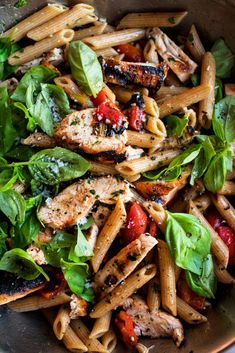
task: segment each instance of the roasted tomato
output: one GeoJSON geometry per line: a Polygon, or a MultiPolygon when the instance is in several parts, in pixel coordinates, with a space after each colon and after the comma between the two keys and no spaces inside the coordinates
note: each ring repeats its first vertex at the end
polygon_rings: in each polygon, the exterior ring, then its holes
{"type": "Polygon", "coordinates": [[[146,117],[146,114],[144,110],[144,102],[143,98],[141,94],[138,93],[133,95],[131,99],[128,103],[129,107],[126,112],[129,122],[129,129],[136,131],[140,131],[143,127],[143,123],[146,117]]]}
{"type": "Polygon", "coordinates": [[[128,315],[125,311],[121,311],[116,315],[115,322],[115,323],[121,335],[121,337],[123,341],[127,346],[131,347],[135,347],[138,341],[138,337],[135,333],[134,328],[134,323],[130,315],[128,315]]]}
{"type": "Polygon", "coordinates": [[[147,215],[146,214],[142,208],[137,202],[133,202],[131,205],[129,210],[127,214],[127,218],[125,226],[123,232],[123,239],[125,244],[128,244],[139,237],[142,234],[146,232],[148,221],[147,215]]]}
{"type": "Polygon", "coordinates": [[[196,310],[202,310],[205,306],[205,298],[201,296],[200,296],[194,292],[192,290],[188,285],[186,281],[185,274],[181,275],[177,283],[177,292],[178,296],[196,310]]]}
{"type": "Polygon", "coordinates": [[[149,234],[154,237],[156,238],[157,234],[157,225],[155,221],[150,221],[149,226],[149,234]]]}
{"type": "Polygon", "coordinates": [[[116,47],[117,51],[121,54],[123,54],[126,56],[124,57],[127,61],[136,62],[143,62],[143,56],[141,51],[139,48],[127,43],[128,44],[123,44],[119,45],[116,47]]]}
{"type": "Polygon", "coordinates": [[[62,272],[54,268],[49,270],[50,281],[46,283],[45,287],[41,290],[41,294],[44,298],[49,299],[50,299],[54,297],[59,293],[65,289],[67,287],[67,283],[62,272]]]}

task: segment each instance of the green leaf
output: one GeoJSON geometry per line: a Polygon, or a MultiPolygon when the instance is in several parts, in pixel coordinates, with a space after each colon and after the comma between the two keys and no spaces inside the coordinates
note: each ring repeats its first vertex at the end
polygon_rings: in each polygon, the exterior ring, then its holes
{"type": "Polygon", "coordinates": [[[0,80],[5,80],[10,74],[14,73],[16,69],[19,66],[12,66],[8,64],[8,60],[7,62],[9,56],[20,48],[18,44],[11,42],[10,38],[6,37],[2,37],[4,38],[0,38],[0,80]]]}
{"type": "Polygon", "coordinates": [[[18,0],[14,5],[14,7],[19,8],[23,7],[27,5],[28,5],[28,1],[26,0],[18,0]]]}
{"type": "Polygon", "coordinates": [[[45,280],[49,280],[49,277],[41,267],[37,265],[30,255],[25,251],[21,249],[15,248],[11,250],[6,252],[5,253],[0,261],[0,270],[6,271],[12,273],[13,273],[21,278],[28,280],[32,280],[37,278],[41,274],[47,279],[45,280]]]}
{"type": "Polygon", "coordinates": [[[0,192],[1,192],[5,191],[11,188],[17,180],[18,179],[18,175],[19,174],[15,173],[14,169],[4,169],[0,174],[0,192]]]}
{"type": "Polygon", "coordinates": [[[68,53],[68,58],[70,65],[72,73],[73,78],[75,79],[78,84],[86,94],[96,97],[97,93],[102,89],[103,82],[103,78],[101,66],[97,58],[96,53],[85,44],[80,41],[74,41],[70,43],[68,53]]]}
{"type": "Polygon", "coordinates": [[[21,161],[28,161],[35,153],[35,149],[30,146],[23,145],[19,145],[15,147],[14,147],[9,151],[6,154],[5,152],[5,156],[11,158],[21,161]]]}
{"type": "Polygon", "coordinates": [[[179,166],[177,166],[173,168],[169,170],[168,170],[165,172],[163,180],[167,182],[168,182],[172,181],[176,179],[180,176],[182,172],[182,168],[179,166]]]}
{"type": "Polygon", "coordinates": [[[172,169],[173,167],[177,167],[185,165],[189,163],[195,159],[198,155],[201,149],[201,145],[192,145],[174,159],[171,162],[168,167],[168,170],[172,169]]]}
{"type": "Polygon", "coordinates": [[[23,111],[25,119],[28,119],[27,128],[27,130],[33,132],[36,128],[37,125],[35,120],[30,114],[28,110],[24,104],[20,102],[16,102],[15,104],[14,102],[14,106],[22,111],[23,111]]]}
{"type": "Polygon", "coordinates": [[[197,218],[193,216],[188,214],[178,213],[171,213],[166,211],[167,215],[166,234],[166,241],[169,248],[172,256],[174,259],[176,264],[183,269],[188,270],[196,274],[200,275],[202,271],[202,264],[204,259],[210,251],[211,238],[210,234],[206,228],[199,222],[197,218]]]}
{"type": "Polygon", "coordinates": [[[216,65],[216,76],[223,79],[225,78],[229,78],[231,75],[231,71],[233,67],[234,63],[234,56],[231,51],[227,46],[223,39],[219,38],[213,45],[211,49],[211,53],[212,53],[215,59],[216,65]]]}
{"type": "Polygon", "coordinates": [[[191,74],[190,77],[192,83],[194,87],[199,85],[200,83],[200,75],[197,73],[193,73],[195,74],[191,74]]]}
{"type": "Polygon", "coordinates": [[[56,148],[42,150],[31,157],[30,162],[34,162],[29,165],[29,169],[32,176],[35,180],[48,185],[54,185],[64,181],[68,181],[80,177],[86,173],[90,166],[89,162],[88,162],[82,157],[78,154],[63,148],[55,147],[56,148]]]}
{"type": "Polygon", "coordinates": [[[7,233],[8,227],[6,222],[1,222],[0,225],[0,259],[1,259],[3,255],[7,250],[6,241],[7,237],[7,233]]]}
{"type": "Polygon", "coordinates": [[[184,131],[184,130],[188,123],[188,118],[184,116],[182,117],[180,117],[176,115],[170,115],[164,118],[164,123],[166,127],[167,131],[167,136],[174,136],[181,137],[184,131]]]}
{"type": "Polygon", "coordinates": [[[80,229],[83,230],[88,230],[94,223],[94,218],[91,216],[89,216],[86,221],[85,223],[81,224],[79,224],[80,229]]]}
{"type": "Polygon", "coordinates": [[[94,298],[93,290],[87,286],[88,282],[89,274],[89,268],[87,264],[83,263],[71,263],[67,262],[62,259],[61,260],[61,264],[62,270],[69,287],[70,288],[72,292],[81,297],[87,301],[91,302],[94,298]]]}
{"type": "Polygon", "coordinates": [[[7,88],[3,87],[0,87],[0,154],[4,154],[10,150],[10,149],[13,145],[17,136],[17,132],[13,125],[12,120],[11,111],[8,102],[9,97],[8,96],[7,88]]]}
{"type": "Polygon", "coordinates": [[[42,65],[36,65],[38,66],[34,66],[30,69],[27,72],[22,78],[19,84],[11,97],[13,100],[18,101],[24,103],[26,103],[26,93],[27,89],[31,83],[34,83],[36,92],[40,92],[40,84],[43,83],[48,83],[50,82],[57,76],[54,71],[53,71],[49,68],[42,65]]]}
{"type": "Polygon", "coordinates": [[[202,264],[202,272],[200,276],[197,275],[189,271],[186,271],[186,279],[191,289],[199,295],[208,298],[215,298],[215,295],[217,287],[217,281],[214,273],[214,269],[213,265],[212,256],[209,254],[204,260],[202,264]]]}
{"type": "Polygon", "coordinates": [[[218,103],[223,97],[223,84],[221,80],[217,78],[216,77],[215,86],[215,103],[218,103]]]}
{"type": "Polygon", "coordinates": [[[235,97],[229,96],[221,100],[216,104],[215,103],[212,121],[213,125],[213,129],[217,137],[219,137],[222,141],[233,142],[235,141],[235,97]]]}
{"type": "Polygon", "coordinates": [[[22,195],[11,189],[10,189],[3,192],[0,192],[0,211],[2,211],[9,219],[13,225],[18,221],[24,221],[25,215],[26,206],[25,201],[22,195]]]}
{"type": "Polygon", "coordinates": [[[151,171],[142,173],[143,176],[148,179],[153,180],[158,180],[167,170],[167,168],[162,168],[164,169],[158,169],[151,171]]]}
{"type": "Polygon", "coordinates": [[[71,249],[69,255],[69,259],[70,261],[79,262],[84,262],[91,258],[93,255],[93,251],[90,244],[89,243],[86,239],[84,235],[79,226],[77,226],[77,239],[76,244],[73,245],[71,249]]]}

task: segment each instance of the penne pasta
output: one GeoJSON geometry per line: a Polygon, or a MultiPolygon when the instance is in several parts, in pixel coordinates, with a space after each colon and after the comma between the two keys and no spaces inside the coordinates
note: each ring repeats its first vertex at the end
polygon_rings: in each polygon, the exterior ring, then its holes
{"type": "Polygon", "coordinates": [[[57,339],[61,340],[64,336],[67,329],[70,323],[70,317],[69,315],[70,309],[63,306],[61,306],[54,320],[53,325],[53,330],[57,338],[57,339]]]}
{"type": "Polygon", "coordinates": [[[235,278],[225,269],[223,265],[218,264],[218,263],[215,259],[214,261],[214,271],[218,281],[225,284],[234,284],[235,282],[235,278]]]}
{"type": "Polygon", "coordinates": [[[109,353],[113,352],[117,344],[117,337],[113,329],[112,328],[101,337],[101,341],[103,345],[109,353]]]}
{"type": "Polygon", "coordinates": [[[96,53],[98,57],[101,56],[105,58],[110,57],[117,57],[119,54],[115,49],[111,47],[107,47],[107,48],[95,50],[96,53]]]}
{"type": "Polygon", "coordinates": [[[201,85],[205,85],[207,84],[210,88],[209,94],[208,94],[207,98],[200,101],[199,103],[199,107],[198,118],[199,122],[203,128],[209,129],[211,125],[215,98],[215,93],[214,95],[215,89],[216,67],[214,56],[209,52],[206,52],[202,59],[201,74],[201,85]]]}
{"type": "Polygon", "coordinates": [[[147,27],[145,26],[152,27],[173,27],[179,24],[187,14],[189,12],[185,11],[181,11],[183,12],[161,12],[139,13],[132,13],[128,14],[123,18],[121,20],[117,28],[128,28],[147,27]]]}
{"type": "Polygon", "coordinates": [[[129,161],[125,161],[118,164],[115,167],[118,172],[125,175],[126,176],[130,176],[134,175],[159,168],[161,166],[168,165],[171,161],[174,158],[180,154],[180,150],[166,150],[168,151],[163,151],[152,155],[143,157],[129,161]]]}
{"type": "Polygon", "coordinates": [[[164,100],[166,98],[170,96],[174,96],[182,93],[186,91],[187,89],[187,87],[171,85],[172,86],[162,86],[157,92],[155,98],[156,98],[156,102],[162,103],[164,100]]]}
{"type": "Polygon", "coordinates": [[[147,116],[145,121],[144,124],[145,129],[149,131],[155,135],[160,138],[161,137],[166,137],[167,134],[166,129],[164,124],[158,117],[154,116],[147,116]]]}
{"type": "Polygon", "coordinates": [[[200,324],[206,322],[207,322],[207,318],[200,313],[198,312],[187,303],[183,300],[177,296],[176,298],[177,308],[177,315],[185,321],[190,324],[200,324]]]}
{"type": "Polygon", "coordinates": [[[231,228],[235,231],[235,209],[225,196],[217,194],[218,195],[215,195],[211,194],[211,199],[214,205],[217,209],[221,215],[226,221],[231,228]]]}
{"type": "Polygon", "coordinates": [[[156,118],[160,117],[159,116],[159,109],[157,104],[155,100],[152,98],[146,95],[143,95],[144,102],[145,108],[144,106],[145,113],[156,118]]]}
{"type": "Polygon", "coordinates": [[[89,336],[90,339],[103,337],[102,336],[106,333],[109,332],[111,320],[112,314],[112,312],[110,311],[103,316],[97,319],[96,320],[93,327],[91,332],[89,336]]]}
{"type": "Polygon", "coordinates": [[[113,164],[104,164],[97,162],[90,161],[91,164],[90,171],[91,172],[97,175],[113,175],[118,174],[118,173],[115,168],[115,165],[113,164]]]}
{"type": "Polygon", "coordinates": [[[159,269],[160,275],[161,298],[161,301],[163,308],[174,316],[178,315],[177,314],[176,293],[176,283],[175,278],[174,263],[171,255],[166,243],[159,239],[157,248],[158,248],[159,269]]]}
{"type": "Polygon", "coordinates": [[[104,315],[108,312],[117,307],[126,299],[129,297],[145,284],[151,280],[156,274],[156,265],[150,264],[145,266],[128,277],[125,282],[120,284],[109,294],[99,302],[95,305],[90,315],[93,318],[98,318],[104,315]]]}
{"type": "Polygon", "coordinates": [[[103,33],[107,25],[107,23],[98,22],[93,25],[93,26],[75,31],[74,30],[74,34],[73,41],[81,40],[86,37],[91,36],[99,35],[103,33]]]}
{"type": "Polygon", "coordinates": [[[10,309],[16,312],[25,312],[48,308],[67,303],[71,300],[70,296],[64,293],[61,293],[50,299],[47,299],[39,295],[29,296],[25,298],[9,303],[8,305],[10,309]]]}
{"type": "Polygon", "coordinates": [[[36,12],[5,32],[4,35],[5,37],[9,37],[12,41],[16,42],[20,40],[32,29],[43,24],[48,21],[62,13],[64,13],[67,9],[68,8],[60,4],[48,4],[47,6],[36,12]]]}
{"type": "MultiPolygon", "coordinates": [[[[37,27],[32,29],[27,33],[27,37],[36,41],[40,41],[46,37],[51,36],[60,31],[64,29],[69,29],[82,24],[89,23],[91,22],[83,22],[82,18],[88,15],[93,15],[94,9],[92,6],[85,4],[77,4],[70,9],[53,18],[45,23],[37,27]]],[[[94,16],[93,18],[95,22],[98,17],[94,16]]]]}
{"type": "Polygon", "coordinates": [[[116,205],[101,231],[98,237],[94,251],[94,254],[91,260],[92,266],[95,272],[97,272],[105,256],[113,241],[117,235],[125,221],[126,217],[126,211],[122,199],[118,198],[116,205]]]}
{"type": "Polygon", "coordinates": [[[186,47],[191,54],[194,60],[199,64],[201,64],[203,56],[204,56],[205,52],[205,50],[203,46],[199,36],[196,29],[195,25],[193,24],[191,27],[189,34],[185,43],[186,47]]]}
{"type": "Polygon", "coordinates": [[[194,203],[197,208],[198,208],[201,213],[204,213],[211,204],[211,200],[210,196],[206,193],[206,194],[199,196],[194,199],[194,203]]]}
{"type": "Polygon", "coordinates": [[[91,46],[92,49],[97,50],[108,48],[114,46],[120,45],[121,44],[139,40],[145,36],[145,30],[143,29],[129,29],[125,30],[122,30],[103,34],[92,37],[88,37],[83,39],[84,43],[91,46]]]}
{"type": "Polygon", "coordinates": [[[149,214],[154,221],[155,221],[162,232],[165,233],[166,227],[166,220],[165,211],[162,205],[153,201],[145,201],[144,203],[143,201],[143,206],[149,214]]]}
{"type": "Polygon", "coordinates": [[[159,60],[156,48],[155,43],[153,39],[149,39],[146,44],[143,51],[143,54],[145,61],[153,64],[157,65],[159,64],[159,60]]]}
{"type": "Polygon", "coordinates": [[[188,89],[182,93],[181,93],[177,95],[166,98],[162,103],[159,103],[160,114],[160,118],[162,118],[166,116],[176,112],[183,108],[191,105],[201,101],[202,100],[207,98],[210,92],[210,87],[207,85],[199,85],[199,86],[188,89]]]}
{"type": "Polygon", "coordinates": [[[161,303],[160,290],[159,279],[155,278],[153,278],[149,283],[148,288],[147,297],[146,301],[149,309],[151,312],[158,311],[160,307],[161,303]]]}
{"type": "Polygon", "coordinates": [[[155,134],[151,133],[140,133],[135,131],[129,130],[127,130],[127,140],[128,138],[127,144],[133,146],[137,146],[143,148],[149,148],[154,147],[156,148],[162,142],[165,135],[164,134],[164,128],[165,128],[164,124],[159,123],[159,119],[155,119],[158,121],[154,123],[155,122],[150,121],[150,128],[155,128],[155,131],[159,134],[156,136],[155,134]]]}
{"type": "Polygon", "coordinates": [[[72,40],[74,33],[74,31],[69,29],[65,29],[58,32],[56,33],[52,36],[44,39],[32,45],[28,46],[23,49],[23,51],[18,51],[9,56],[8,61],[10,65],[20,65],[30,61],[41,56],[44,53],[50,51],[50,50],[55,48],[60,47],[68,43],[72,40]]]}
{"type": "Polygon", "coordinates": [[[235,182],[233,181],[225,181],[224,185],[223,185],[222,189],[218,190],[218,194],[224,195],[231,196],[235,195],[235,182]]]}

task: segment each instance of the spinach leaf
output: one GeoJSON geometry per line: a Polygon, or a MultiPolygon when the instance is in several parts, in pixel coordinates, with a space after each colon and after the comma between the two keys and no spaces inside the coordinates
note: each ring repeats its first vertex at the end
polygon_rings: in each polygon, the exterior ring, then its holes
{"type": "Polygon", "coordinates": [[[6,169],[1,172],[0,173],[0,192],[6,191],[7,190],[11,188],[17,180],[18,178],[18,173],[11,169],[6,169]]]}
{"type": "Polygon", "coordinates": [[[180,267],[190,271],[198,275],[201,275],[202,269],[202,264],[204,259],[210,251],[211,238],[210,234],[206,228],[199,222],[197,218],[193,216],[188,214],[178,213],[171,213],[166,211],[167,215],[166,236],[166,241],[169,248],[172,256],[174,259],[176,264],[180,267]]]}
{"type": "Polygon", "coordinates": [[[34,155],[37,150],[37,149],[32,148],[31,146],[23,145],[19,145],[15,147],[14,147],[9,151],[6,154],[5,152],[5,157],[7,157],[15,159],[21,161],[27,161],[34,155]]]}
{"type": "Polygon", "coordinates": [[[212,257],[209,253],[206,258],[204,260],[202,264],[202,274],[199,276],[189,271],[186,271],[186,279],[191,289],[199,295],[204,297],[211,298],[215,298],[215,295],[217,287],[217,281],[214,272],[212,257]]]}
{"type": "Polygon", "coordinates": [[[166,127],[167,132],[167,136],[174,136],[181,137],[183,134],[184,130],[188,123],[188,120],[185,116],[181,117],[180,117],[176,115],[170,115],[166,117],[163,120],[166,127]]]}
{"type": "Polygon", "coordinates": [[[232,68],[234,64],[234,56],[222,38],[219,38],[213,45],[211,49],[211,53],[212,53],[215,59],[216,65],[216,77],[224,79],[224,78],[228,78],[230,77],[232,68]]]}
{"type": "Polygon", "coordinates": [[[54,71],[53,71],[49,68],[42,65],[38,65],[31,68],[27,71],[27,72],[22,78],[19,84],[11,97],[13,100],[18,101],[24,103],[26,103],[26,93],[27,89],[31,83],[34,83],[36,92],[40,92],[40,84],[43,83],[48,83],[50,82],[57,76],[54,71]]]}
{"type": "Polygon", "coordinates": [[[71,263],[67,262],[62,259],[61,260],[61,265],[64,276],[68,284],[68,285],[72,292],[81,297],[87,301],[91,302],[94,298],[94,294],[92,288],[88,286],[89,270],[88,265],[84,263],[71,263]]]}
{"type": "Polygon", "coordinates": [[[38,276],[42,274],[46,279],[46,280],[50,280],[48,276],[42,268],[38,265],[35,262],[32,258],[27,252],[23,250],[18,248],[15,248],[11,250],[6,252],[5,253],[0,261],[0,270],[6,271],[12,273],[13,273],[21,278],[28,280],[32,280],[37,278],[38,276]]]}
{"type": "Polygon", "coordinates": [[[22,111],[24,114],[25,119],[27,119],[28,120],[27,125],[27,130],[33,132],[36,128],[36,124],[37,126],[35,119],[30,115],[29,111],[24,104],[20,102],[16,102],[15,104],[14,102],[14,106],[22,111]]]}
{"type": "Polygon", "coordinates": [[[218,102],[214,107],[213,117],[212,119],[213,129],[217,137],[219,137],[222,141],[233,142],[235,141],[235,97],[229,96],[228,96],[218,102]]]}
{"type": "Polygon", "coordinates": [[[12,66],[8,64],[8,58],[9,56],[20,48],[18,44],[14,43],[7,37],[2,37],[4,38],[0,38],[0,80],[5,80],[10,74],[14,73],[17,68],[17,66],[12,66]]]}
{"type": "Polygon", "coordinates": [[[223,97],[223,84],[221,80],[217,78],[216,77],[215,86],[215,103],[218,103],[223,97]]]}
{"type": "Polygon", "coordinates": [[[93,251],[89,243],[86,239],[84,235],[79,226],[77,226],[77,239],[76,244],[75,244],[71,247],[69,255],[69,259],[70,261],[79,262],[84,262],[91,258],[93,255],[93,251]]]}
{"type": "Polygon", "coordinates": [[[51,149],[46,149],[39,152],[32,156],[30,160],[31,164],[29,165],[29,169],[32,176],[35,180],[45,184],[52,185],[58,184],[63,181],[68,181],[80,177],[86,173],[90,166],[89,162],[88,162],[82,157],[78,154],[63,148],[57,147],[51,149]]]}
{"type": "Polygon", "coordinates": [[[13,225],[18,221],[24,221],[25,215],[26,206],[25,201],[22,195],[11,189],[10,189],[3,192],[0,192],[0,211],[4,213],[9,219],[13,225]]]}
{"type": "Polygon", "coordinates": [[[4,154],[10,150],[10,149],[13,145],[17,136],[17,132],[13,125],[12,120],[11,111],[8,102],[9,96],[8,98],[8,93],[7,88],[3,87],[0,87],[0,154],[4,154]]]}
{"type": "Polygon", "coordinates": [[[97,93],[102,89],[103,82],[103,78],[101,66],[97,58],[96,53],[85,44],[80,41],[74,41],[70,43],[68,53],[68,58],[70,65],[73,77],[85,93],[92,96],[96,97],[97,93]]]}
{"type": "Polygon", "coordinates": [[[5,222],[1,222],[0,225],[0,259],[1,259],[3,255],[7,250],[6,242],[7,236],[7,229],[8,231],[7,223],[5,222]]]}

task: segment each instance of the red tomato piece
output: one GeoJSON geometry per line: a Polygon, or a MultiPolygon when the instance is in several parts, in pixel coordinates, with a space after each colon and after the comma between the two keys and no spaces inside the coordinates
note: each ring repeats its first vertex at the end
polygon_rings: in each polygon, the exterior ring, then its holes
{"type": "Polygon", "coordinates": [[[47,299],[50,299],[54,297],[59,293],[64,290],[67,286],[67,283],[62,272],[58,270],[54,269],[53,268],[53,272],[51,269],[49,276],[50,274],[50,281],[46,283],[45,287],[40,292],[43,297],[47,299]]]}
{"type": "Polygon", "coordinates": [[[143,121],[145,117],[145,113],[143,109],[136,105],[131,107],[128,110],[129,124],[129,128],[132,130],[136,131],[140,131],[142,127],[143,121]]]}
{"type": "Polygon", "coordinates": [[[196,310],[202,310],[205,306],[205,298],[201,296],[200,296],[194,292],[192,290],[188,285],[187,283],[184,275],[181,275],[177,283],[177,295],[183,300],[191,306],[196,310]]]}
{"type": "Polygon", "coordinates": [[[149,228],[149,234],[154,237],[156,238],[157,234],[157,225],[155,221],[150,221],[149,228]]]}
{"type": "Polygon", "coordinates": [[[223,220],[219,212],[214,208],[210,208],[210,209],[206,214],[206,218],[207,220],[213,228],[214,229],[216,230],[218,226],[219,227],[222,224],[223,220]]]}
{"type": "Polygon", "coordinates": [[[103,103],[107,101],[108,99],[108,98],[104,90],[102,90],[97,94],[96,98],[92,97],[91,98],[92,101],[95,106],[98,106],[103,103]]]}
{"type": "Polygon", "coordinates": [[[137,202],[133,202],[127,214],[127,219],[123,232],[123,239],[125,244],[128,244],[139,237],[142,234],[146,232],[147,225],[148,223],[148,219],[146,214],[142,208],[137,202]]]}
{"type": "Polygon", "coordinates": [[[125,54],[125,56],[124,58],[129,61],[136,62],[143,62],[143,58],[141,50],[139,48],[127,43],[128,44],[122,44],[117,46],[116,48],[119,53],[124,54],[125,54]]]}
{"type": "Polygon", "coordinates": [[[216,230],[219,235],[224,242],[228,247],[229,251],[229,264],[231,265],[235,265],[235,234],[232,229],[228,226],[220,225],[216,230]]]}
{"type": "Polygon", "coordinates": [[[127,345],[131,347],[135,347],[138,341],[138,337],[135,333],[134,328],[134,324],[133,320],[130,315],[128,315],[125,311],[121,311],[116,315],[115,322],[115,323],[121,335],[123,342],[127,345]]]}

